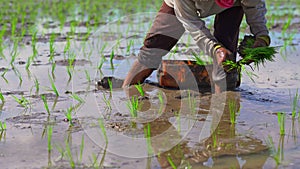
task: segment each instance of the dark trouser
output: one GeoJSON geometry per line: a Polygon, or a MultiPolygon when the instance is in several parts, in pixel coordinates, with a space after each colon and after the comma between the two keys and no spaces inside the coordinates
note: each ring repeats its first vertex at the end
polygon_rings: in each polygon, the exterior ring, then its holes
{"type": "MultiPolygon", "coordinates": [[[[175,16],[174,9],[170,7],[165,3],[163,3],[155,19],[151,28],[144,41],[144,45],[141,49],[139,55],[139,61],[150,68],[157,69],[161,61],[161,58],[169,52],[176,44],[182,35],[185,31],[185,30],[180,21],[179,22],[175,16]]],[[[228,49],[233,53],[232,58],[228,58],[231,60],[236,61],[237,46],[239,33],[239,29],[244,13],[242,7],[238,6],[227,9],[220,13],[215,16],[214,29],[214,35],[217,40],[228,49]]],[[[230,79],[232,75],[227,74],[227,77],[230,79]]]]}

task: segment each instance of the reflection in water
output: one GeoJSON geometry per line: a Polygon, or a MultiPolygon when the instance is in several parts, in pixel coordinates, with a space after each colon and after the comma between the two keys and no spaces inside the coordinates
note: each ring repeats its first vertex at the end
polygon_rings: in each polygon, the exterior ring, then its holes
{"type": "Polygon", "coordinates": [[[292,134],[292,136],[295,146],[297,143],[297,139],[298,135],[297,134],[297,130],[295,126],[295,118],[292,119],[292,124],[291,128],[292,132],[291,130],[292,134]]]}
{"type": "Polygon", "coordinates": [[[2,130],[1,132],[0,130],[0,143],[1,141],[5,142],[6,138],[6,130],[2,130]]]}
{"type": "MultiPolygon", "coordinates": [[[[175,126],[170,120],[173,116],[165,116],[144,124],[145,137],[151,140],[146,142],[150,148],[148,148],[148,153],[156,155],[157,160],[162,168],[173,168],[176,166],[187,167],[191,165],[194,167],[202,167],[231,168],[261,168],[269,156],[267,149],[268,149],[262,142],[262,141],[247,135],[242,135],[237,132],[235,124],[230,122],[230,112],[229,102],[233,101],[237,104],[235,112],[238,112],[240,103],[240,97],[238,92],[227,92],[226,95],[225,108],[218,125],[215,129],[211,131],[210,135],[206,140],[194,143],[193,147],[191,145],[192,139],[198,137],[194,134],[191,139],[188,135],[185,139],[180,130],[180,126],[175,126]],[[181,142],[167,151],[163,148],[169,144],[173,144],[174,140],[182,140],[181,142]],[[162,135],[161,134],[165,136],[157,140],[156,136],[162,135]],[[259,155],[259,158],[252,158],[259,155]],[[166,130],[168,134],[166,135],[166,130]]],[[[186,112],[181,112],[187,108],[178,107],[174,109],[174,102],[177,102],[168,97],[167,101],[173,103],[173,104],[168,104],[164,111],[173,110],[171,111],[181,113],[181,117],[174,113],[173,114],[178,121],[185,116],[186,112]]],[[[193,116],[197,119],[196,123],[203,123],[203,118],[199,119],[199,114],[203,114],[203,107],[209,107],[210,102],[201,101],[199,112],[193,116]]],[[[203,98],[207,97],[211,96],[204,96],[203,98]]]]}
{"type": "Polygon", "coordinates": [[[270,135],[267,141],[267,143],[269,147],[271,153],[270,155],[274,160],[276,162],[276,166],[280,165],[283,162],[284,158],[284,144],[285,136],[283,135],[281,135],[279,139],[277,149],[276,148],[273,141],[273,139],[270,135]]]}

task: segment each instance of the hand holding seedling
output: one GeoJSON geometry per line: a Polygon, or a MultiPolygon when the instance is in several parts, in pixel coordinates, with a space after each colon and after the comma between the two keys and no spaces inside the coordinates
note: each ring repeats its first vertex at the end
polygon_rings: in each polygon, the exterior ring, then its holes
{"type": "Polygon", "coordinates": [[[227,58],[228,60],[229,55],[233,54],[228,50],[225,48],[220,46],[220,47],[215,50],[215,54],[216,60],[218,64],[218,65],[222,65],[223,61],[224,63],[227,58]]]}
{"type": "Polygon", "coordinates": [[[254,45],[253,43],[253,48],[262,47],[266,47],[270,45],[270,37],[266,35],[261,35],[263,36],[258,36],[255,40],[254,45]]]}
{"type": "MultiPolygon", "coordinates": [[[[264,35],[256,37],[254,43],[252,39],[252,41],[251,43],[249,42],[248,46],[249,48],[252,43],[253,42],[253,45],[250,47],[254,48],[267,47],[270,45],[270,37],[266,35],[264,35]]],[[[256,61],[251,59],[245,64],[250,64],[252,63],[256,61]]],[[[251,37],[251,38],[255,39],[252,37],[251,37]]]]}
{"type": "Polygon", "coordinates": [[[228,66],[230,70],[235,69],[239,69],[244,65],[248,65],[252,63],[254,63],[255,67],[257,67],[261,64],[263,64],[267,61],[274,61],[275,54],[277,53],[275,47],[269,47],[270,41],[269,37],[267,36],[262,36],[255,38],[253,37],[255,36],[245,36],[243,40],[240,44],[238,48],[238,52],[242,58],[242,59],[235,63],[232,61],[228,60],[223,63],[224,66],[228,66]]]}

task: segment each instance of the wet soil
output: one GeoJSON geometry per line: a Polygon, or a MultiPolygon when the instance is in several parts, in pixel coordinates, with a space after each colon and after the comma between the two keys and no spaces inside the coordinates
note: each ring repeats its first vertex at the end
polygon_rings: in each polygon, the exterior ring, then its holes
{"type": "MultiPolygon", "coordinates": [[[[71,52],[76,53],[76,58],[71,65],[72,78],[68,73],[71,53],[64,52],[70,27],[64,28],[65,33],[56,33],[54,62],[57,66],[52,72],[52,64],[49,60],[49,43],[50,33],[42,36],[41,31],[37,42],[38,56],[27,71],[25,67],[26,63],[32,52],[30,36],[24,38],[24,44],[18,47],[19,54],[15,62],[15,67],[10,67],[10,59],[0,59],[0,76],[1,91],[5,99],[4,103],[0,102],[0,121],[6,121],[7,129],[0,132],[0,168],[71,168],[73,160],[77,168],[172,168],[172,164],[182,168],[188,167],[199,168],[275,168],[277,155],[280,160],[280,167],[287,168],[297,168],[300,164],[298,155],[300,151],[299,136],[299,119],[292,119],[292,102],[300,83],[299,52],[300,34],[296,33],[291,44],[277,54],[274,62],[270,62],[253,72],[259,76],[253,77],[254,83],[244,72],[241,86],[234,91],[229,91],[218,95],[187,90],[164,89],[157,86],[157,81],[155,73],[148,78],[148,82],[142,85],[146,95],[142,97],[134,86],[125,90],[118,88],[119,84],[113,87],[113,90],[98,88],[99,81],[104,77],[113,76],[120,79],[124,78],[142,43],[145,32],[140,30],[148,30],[149,24],[149,15],[145,21],[144,17],[139,25],[125,35],[120,30],[129,26],[127,22],[100,25],[99,29],[86,39],[82,39],[87,33],[79,28],[71,42],[71,52]],[[281,137],[277,120],[277,112],[286,112],[285,130],[286,134],[281,137]],[[132,117],[128,107],[133,96],[137,96],[139,104],[137,117],[132,117]],[[108,46],[103,53],[104,59],[101,71],[97,68],[101,62],[99,52],[104,45],[108,46]],[[233,108],[237,112],[236,123],[232,124],[230,120],[230,112],[233,108]],[[55,95],[49,78],[52,78],[60,96],[55,95]],[[46,98],[50,113],[48,113],[41,98],[43,94],[46,98]],[[72,121],[68,120],[65,115],[69,108],[72,112],[72,121]],[[113,70],[111,66],[110,57],[114,48],[113,70]],[[20,99],[24,96],[23,104],[18,103],[13,96],[20,99]],[[131,40],[135,42],[127,52],[127,45],[131,40]],[[72,94],[78,95],[84,102],[77,101],[72,94]],[[271,139],[275,143],[272,152],[269,143],[271,139]],[[35,86],[35,79],[38,79],[39,87],[35,86]],[[52,135],[49,134],[52,126],[52,135]]],[[[177,51],[171,58],[190,57],[189,50],[197,50],[196,44],[186,44],[189,35],[185,34],[178,45],[177,51]]],[[[282,33],[278,32],[284,23],[277,23],[271,30],[272,46],[283,46],[282,33]]],[[[56,29],[56,24],[45,23],[46,29],[56,29]]],[[[290,29],[300,26],[296,17],[290,29]]],[[[3,51],[5,56],[10,56],[11,48],[7,48],[3,51]]],[[[8,41],[7,46],[13,45],[8,41]]]]}

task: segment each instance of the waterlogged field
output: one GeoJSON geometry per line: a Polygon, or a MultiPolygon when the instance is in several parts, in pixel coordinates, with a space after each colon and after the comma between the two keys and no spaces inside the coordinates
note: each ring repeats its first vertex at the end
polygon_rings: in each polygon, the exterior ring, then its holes
{"type": "MultiPolygon", "coordinates": [[[[96,83],[104,77],[113,76],[123,80],[132,62],[136,57],[154,17],[161,4],[158,0],[147,1],[143,0],[126,1],[104,0],[100,2],[87,0],[47,1],[30,0],[26,1],[13,0],[0,3],[0,147],[0,168],[156,168],[298,168],[300,148],[299,136],[300,122],[299,92],[300,77],[299,58],[300,36],[300,4],[298,0],[290,1],[267,1],[268,11],[267,17],[272,39],[272,46],[276,46],[278,51],[274,62],[269,62],[257,69],[246,68],[252,75],[244,73],[241,86],[235,91],[225,92],[219,95],[191,90],[174,90],[158,87],[155,73],[149,78],[147,83],[130,87],[125,90],[118,88],[122,81],[108,81],[108,89],[101,88],[96,83]]],[[[183,58],[192,58],[193,51],[199,52],[191,37],[186,32],[176,47],[164,59],[183,58]]],[[[250,32],[245,20],[241,27],[241,38],[250,32]]],[[[213,18],[207,18],[207,25],[211,27],[213,18]]]]}

